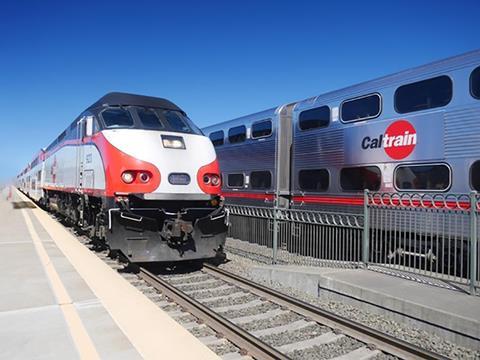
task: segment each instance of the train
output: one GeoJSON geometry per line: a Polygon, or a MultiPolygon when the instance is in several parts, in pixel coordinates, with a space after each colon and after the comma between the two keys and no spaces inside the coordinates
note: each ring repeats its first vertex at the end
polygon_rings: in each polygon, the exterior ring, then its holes
{"type": "Polygon", "coordinates": [[[175,263],[188,261],[221,260],[224,256],[224,248],[228,224],[228,218],[221,195],[221,180],[218,161],[215,150],[208,137],[191,121],[183,110],[167,99],[126,93],[113,92],[105,95],[86,109],[47,147],[41,150],[16,178],[16,187],[47,209],[58,214],[68,223],[76,226],[89,236],[97,247],[110,249],[112,253],[121,256],[130,263],[175,263]]]}
{"type": "Polygon", "coordinates": [[[216,148],[222,174],[222,193],[228,203],[263,206],[272,206],[276,200],[279,206],[289,208],[358,212],[363,210],[363,193],[365,189],[386,194],[419,193],[448,195],[480,190],[480,49],[471,52],[299,101],[286,104],[203,128],[216,148]]]}
{"type": "MultiPolygon", "coordinates": [[[[243,206],[250,210],[261,207],[296,212],[313,212],[339,219],[350,214],[362,217],[369,213],[368,258],[378,264],[416,267],[438,271],[444,274],[466,277],[472,271],[469,267],[471,227],[464,209],[471,208],[471,198],[480,188],[480,49],[471,52],[302,100],[285,104],[203,128],[216,148],[222,174],[222,194],[232,210],[243,206]]],[[[337,243],[339,248],[345,248],[350,240],[341,238],[310,238],[312,234],[307,231],[300,237],[298,229],[287,221],[282,228],[282,236],[297,236],[292,240],[285,239],[281,246],[283,250],[306,256],[319,256],[320,249],[337,243]]],[[[361,253],[351,248],[343,258],[339,258],[333,249],[321,259],[340,260],[351,259],[361,253]]],[[[365,234],[359,232],[354,240],[357,245],[363,243],[365,234]]],[[[263,243],[272,244],[271,228],[266,233],[263,243]]],[[[327,226],[316,235],[330,233],[327,226]]],[[[257,242],[252,234],[251,242],[257,242]]]]}

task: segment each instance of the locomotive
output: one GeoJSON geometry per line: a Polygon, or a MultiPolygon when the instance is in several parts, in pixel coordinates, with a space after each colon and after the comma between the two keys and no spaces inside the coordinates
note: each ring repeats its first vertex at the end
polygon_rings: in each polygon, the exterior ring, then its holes
{"type": "Polygon", "coordinates": [[[42,149],[17,177],[17,187],[41,205],[59,214],[69,222],[79,227],[94,239],[97,246],[103,245],[125,257],[130,263],[145,262],[172,262],[192,260],[219,259],[223,258],[228,219],[221,196],[221,181],[218,162],[214,148],[211,143],[187,116],[183,110],[170,101],[161,98],[114,92],[105,95],[80,114],[46,149],[42,149]]]}

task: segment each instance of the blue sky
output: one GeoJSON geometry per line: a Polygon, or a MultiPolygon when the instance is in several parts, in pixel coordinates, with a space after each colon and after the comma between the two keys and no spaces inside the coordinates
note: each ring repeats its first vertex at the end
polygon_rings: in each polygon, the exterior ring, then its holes
{"type": "Polygon", "coordinates": [[[0,121],[2,128],[0,146],[0,182],[16,175],[41,147],[45,147],[84,109],[105,93],[111,91],[124,91],[168,98],[181,106],[198,125],[204,126],[261,110],[283,103],[297,100],[478,48],[480,35],[478,20],[480,5],[479,1],[340,1],[328,3],[317,1],[172,1],[168,2],[154,1],[77,1],[18,1],[0,2],[0,121]]]}

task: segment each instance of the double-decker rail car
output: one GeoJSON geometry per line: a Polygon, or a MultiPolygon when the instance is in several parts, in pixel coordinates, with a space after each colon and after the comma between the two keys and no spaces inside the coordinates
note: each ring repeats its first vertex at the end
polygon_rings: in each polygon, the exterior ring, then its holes
{"type": "Polygon", "coordinates": [[[386,193],[416,192],[421,193],[458,194],[480,189],[480,50],[469,53],[293,103],[204,128],[204,132],[209,135],[218,153],[223,179],[222,191],[228,202],[241,203],[248,199],[250,204],[271,205],[273,193],[283,200],[284,207],[362,211],[364,189],[386,193]]]}
{"type": "Polygon", "coordinates": [[[276,172],[278,168],[277,152],[281,151],[278,143],[280,128],[278,120],[280,109],[274,108],[240,118],[207,129],[210,133],[210,139],[216,148],[218,156],[221,162],[223,177],[223,194],[228,201],[246,205],[255,205],[259,203],[272,204],[274,197],[274,191],[277,187],[277,181],[276,172]]]}
{"type": "Polygon", "coordinates": [[[213,145],[178,106],[165,99],[122,93],[109,93],[89,107],[17,176],[17,187],[47,208],[60,214],[89,233],[96,241],[122,253],[131,262],[171,262],[222,257],[228,222],[220,195],[221,183],[218,163],[213,145]]]}
{"type": "MultiPolygon", "coordinates": [[[[271,206],[275,200],[278,206],[287,208],[352,213],[363,213],[365,188],[400,200],[403,193],[418,194],[417,200],[427,194],[434,203],[436,197],[447,203],[449,198],[469,204],[468,196],[460,200],[453,195],[480,191],[480,50],[472,52],[360,84],[215,125],[203,129],[217,148],[223,179],[222,191],[227,203],[264,206],[271,206]]],[[[456,256],[465,256],[468,245],[464,242],[470,230],[466,221],[431,232],[427,215],[420,214],[415,221],[423,236],[419,236],[414,249],[406,250],[427,257],[433,247],[440,246],[439,238],[458,238],[464,253],[456,256]]],[[[383,239],[395,236],[395,229],[410,232],[404,213],[397,214],[395,223],[388,219],[383,219],[384,223],[372,224],[371,230],[382,229],[383,239]]],[[[446,211],[438,216],[449,216],[446,211]]]]}

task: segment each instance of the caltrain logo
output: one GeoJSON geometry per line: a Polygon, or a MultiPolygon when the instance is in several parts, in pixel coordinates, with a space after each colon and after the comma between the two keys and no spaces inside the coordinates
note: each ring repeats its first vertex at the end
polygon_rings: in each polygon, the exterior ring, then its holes
{"type": "Polygon", "coordinates": [[[361,145],[364,150],[383,148],[386,154],[393,159],[397,160],[404,159],[412,153],[417,143],[417,136],[416,131],[412,124],[406,120],[398,120],[389,125],[384,134],[379,135],[377,138],[371,138],[367,136],[363,138],[361,145]]]}

